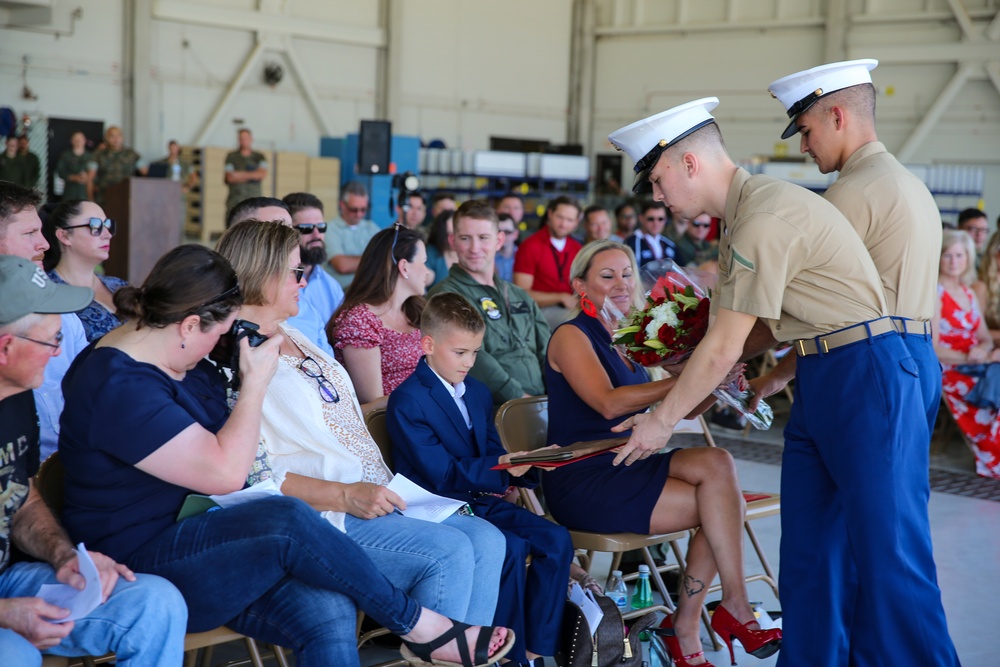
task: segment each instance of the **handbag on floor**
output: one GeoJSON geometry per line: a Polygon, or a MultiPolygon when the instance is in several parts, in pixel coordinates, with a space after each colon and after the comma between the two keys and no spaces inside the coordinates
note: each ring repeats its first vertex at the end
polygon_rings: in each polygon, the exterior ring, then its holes
{"type": "Polygon", "coordinates": [[[559,664],[563,667],[640,667],[642,663],[642,651],[638,634],[656,624],[656,612],[647,613],[636,621],[627,635],[621,613],[614,601],[602,595],[595,595],[594,598],[604,615],[593,636],[581,607],[570,600],[566,600],[561,633],[561,654],[559,664]]]}

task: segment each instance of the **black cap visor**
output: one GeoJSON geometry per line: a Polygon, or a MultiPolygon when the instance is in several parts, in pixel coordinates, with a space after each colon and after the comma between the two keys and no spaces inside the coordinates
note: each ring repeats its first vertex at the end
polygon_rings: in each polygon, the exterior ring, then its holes
{"type": "Polygon", "coordinates": [[[695,132],[708,125],[715,122],[714,119],[710,118],[698,124],[679,135],[669,142],[660,141],[642,158],[636,164],[634,168],[636,174],[632,188],[633,194],[651,194],[652,186],[649,180],[649,176],[664,151],[695,132]]]}
{"type": "Polygon", "coordinates": [[[818,89],[799,100],[788,109],[787,113],[791,121],[785,129],[781,136],[781,139],[788,139],[799,131],[797,119],[819,100],[824,94],[823,89],[818,89]]]}

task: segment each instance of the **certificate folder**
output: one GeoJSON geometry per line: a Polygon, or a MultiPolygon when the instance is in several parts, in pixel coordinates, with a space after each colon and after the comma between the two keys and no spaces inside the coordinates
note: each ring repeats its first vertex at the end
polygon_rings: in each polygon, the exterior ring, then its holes
{"type": "Polygon", "coordinates": [[[618,437],[614,438],[580,442],[555,449],[545,449],[539,450],[513,458],[509,464],[503,464],[495,466],[491,469],[499,470],[522,465],[531,464],[546,467],[558,467],[591,457],[623,445],[627,443],[627,438],[618,437]]]}

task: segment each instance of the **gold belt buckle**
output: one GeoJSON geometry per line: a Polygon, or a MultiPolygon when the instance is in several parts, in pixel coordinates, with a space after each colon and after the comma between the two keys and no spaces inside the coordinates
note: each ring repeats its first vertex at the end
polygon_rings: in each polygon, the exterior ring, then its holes
{"type": "Polygon", "coordinates": [[[804,343],[804,339],[799,339],[794,342],[796,351],[799,356],[806,356],[806,353],[804,343]]]}
{"type": "Polygon", "coordinates": [[[821,350],[824,354],[829,352],[829,348],[826,338],[821,338],[817,344],[817,347],[822,349],[821,350]]]}

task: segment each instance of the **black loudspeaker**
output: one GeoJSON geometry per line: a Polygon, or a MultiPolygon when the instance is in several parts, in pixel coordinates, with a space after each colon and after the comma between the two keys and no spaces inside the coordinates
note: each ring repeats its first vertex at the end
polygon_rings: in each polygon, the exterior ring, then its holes
{"type": "Polygon", "coordinates": [[[390,161],[391,131],[391,123],[387,121],[362,120],[360,125],[358,163],[359,174],[388,174],[390,161]]]}

